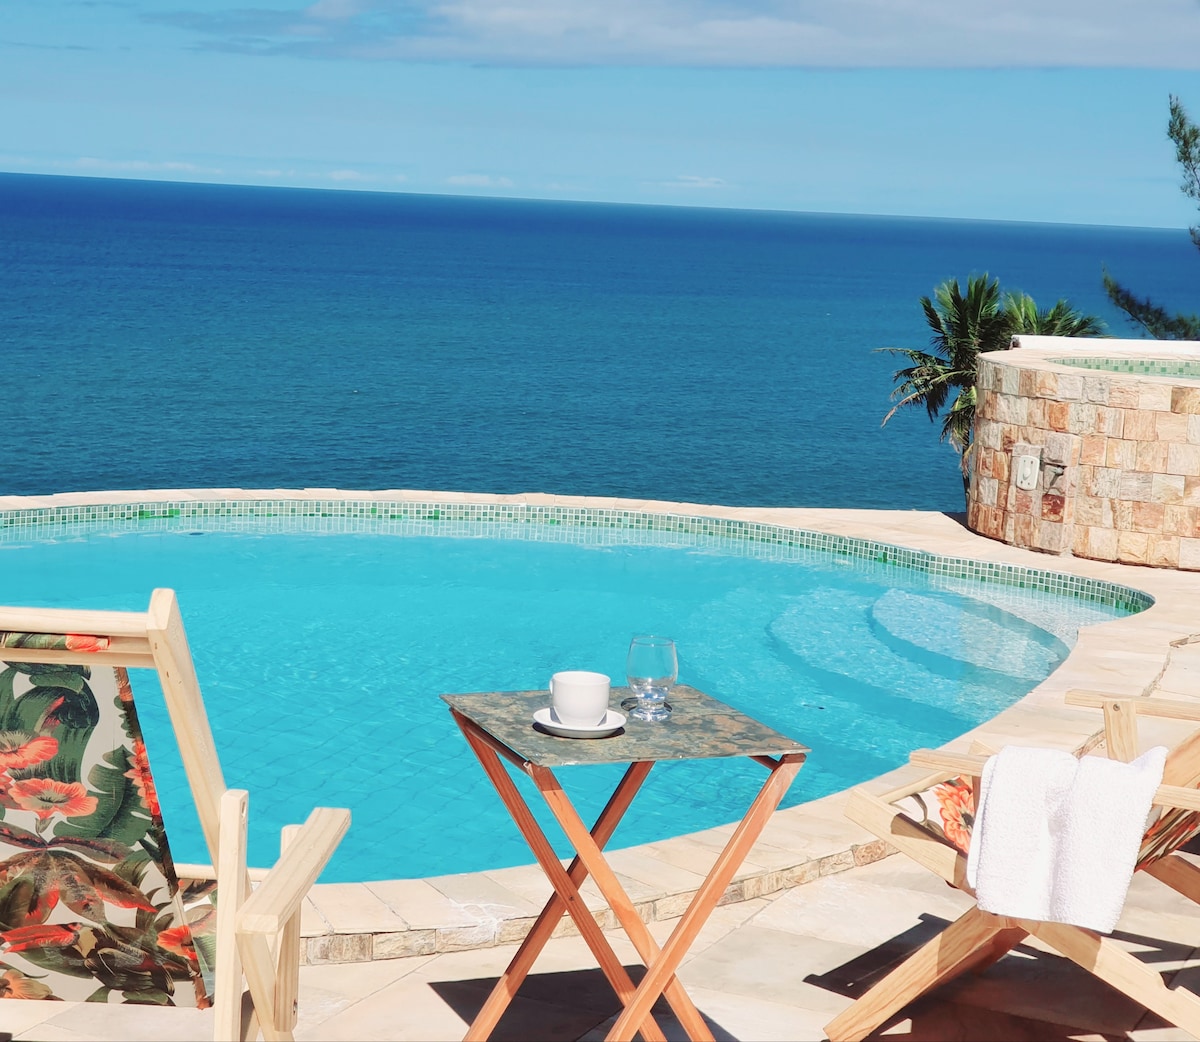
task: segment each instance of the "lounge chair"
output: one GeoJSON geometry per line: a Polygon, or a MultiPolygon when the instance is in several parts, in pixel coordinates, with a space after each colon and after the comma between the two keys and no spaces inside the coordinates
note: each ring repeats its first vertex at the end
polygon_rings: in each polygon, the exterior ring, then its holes
{"type": "MultiPolygon", "coordinates": [[[[862,1039],[917,998],[969,970],[981,972],[1030,935],[1173,1024],[1200,1038],[1200,997],[1185,989],[1168,987],[1159,973],[1120,947],[1112,937],[1069,924],[994,916],[976,906],[902,961],[825,1027],[831,1041],[840,1042],[862,1039]]],[[[986,757],[919,750],[911,755],[910,764],[932,772],[910,784],[876,796],[863,787],[850,792],[845,814],[957,888],[975,896],[966,879],[966,864],[974,813],[974,796],[986,757]]],[[[1176,852],[1200,830],[1200,733],[1198,729],[1171,748],[1153,805],[1161,810],[1145,831],[1136,866],[1193,901],[1200,901],[1200,869],[1176,852]]],[[[1104,747],[1109,757],[1127,762],[1138,755],[1137,717],[1157,717],[1177,721],[1200,721],[1200,704],[1154,698],[1120,699],[1092,692],[1073,691],[1067,703],[1104,710],[1104,731],[1076,752],[1084,756],[1104,747]]]]}
{"type": "Polygon", "coordinates": [[[349,811],[319,807],[301,827],[284,829],[282,858],[252,889],[246,863],[247,793],[226,789],[174,593],[160,588],[144,613],[0,607],[0,998],[63,999],[214,1007],[215,1039],[290,1039],[296,1022],[300,904],[349,826],[349,811]],[[130,666],[156,670],[214,868],[173,864],[127,671],[130,666]]]}

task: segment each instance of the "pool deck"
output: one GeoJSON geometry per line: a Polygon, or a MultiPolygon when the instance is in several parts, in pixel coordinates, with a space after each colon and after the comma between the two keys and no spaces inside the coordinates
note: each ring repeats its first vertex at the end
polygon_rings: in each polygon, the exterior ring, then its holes
{"type": "MultiPolygon", "coordinates": [[[[962,907],[962,895],[889,853],[881,842],[842,818],[842,793],[776,813],[680,974],[721,1038],[822,1038],[820,1027],[849,1001],[837,990],[871,961],[888,960],[962,907]]],[[[302,971],[301,1038],[456,1038],[550,892],[540,870],[534,866],[428,879],[318,885],[303,912],[307,965],[302,971]]],[[[1148,693],[1194,698],[1200,670],[1200,645],[1171,650],[1170,641],[1200,633],[1200,574],[1048,556],[975,536],[955,517],[932,512],[724,507],[535,495],[507,497],[425,492],[341,492],[310,490],[155,492],[160,498],[339,497],[579,505],[739,518],[869,539],[936,553],[1081,575],[1142,589],[1156,599],[1146,612],[1084,629],[1068,660],[1023,700],[945,747],[963,750],[976,737],[994,747],[1013,742],[1071,748],[1102,725],[1097,711],[1064,705],[1065,691],[1080,686],[1134,697],[1148,693]]],[[[1184,1038],[1070,966],[1031,947],[922,1008],[920,1021],[897,1019],[893,1031],[907,1038],[1184,1038]]],[[[503,1037],[588,1038],[614,1011],[606,987],[569,924],[540,961],[503,1037]]],[[[732,825],[612,853],[612,864],[660,942],[668,935],[732,825]]],[[[173,1010],[150,1011],[160,1022],[141,1010],[79,1009],[40,1003],[5,1003],[0,1028],[31,1038],[205,1037],[207,1015],[173,1010]],[[12,1019],[12,1006],[30,1007],[27,1022],[12,1019]]],[[[1136,950],[1143,934],[1172,942],[1171,951],[1147,955],[1164,968],[1186,961],[1200,937],[1196,913],[1151,880],[1139,879],[1122,925],[1136,950]]],[[[48,504],[147,500],[148,492],[0,498],[0,510],[48,504]]],[[[1176,740],[1180,724],[1146,727],[1147,743],[1176,740]]],[[[881,789],[897,785],[911,772],[903,767],[868,784],[881,789]]],[[[585,885],[588,902],[601,909],[599,893],[585,885]]],[[[632,952],[614,940],[618,953],[633,962],[632,952]]]]}

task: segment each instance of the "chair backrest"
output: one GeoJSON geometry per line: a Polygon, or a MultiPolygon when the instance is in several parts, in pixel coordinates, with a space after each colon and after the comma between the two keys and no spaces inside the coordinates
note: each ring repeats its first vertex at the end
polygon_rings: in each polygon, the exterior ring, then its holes
{"type": "Polygon", "coordinates": [[[173,594],[157,590],[147,614],[0,609],[0,997],[133,1002],[182,1005],[207,1004],[200,959],[175,873],[126,666],[156,668],[178,733],[182,721],[190,730],[180,736],[181,755],[215,856],[215,793],[211,813],[202,806],[212,781],[224,788],[173,594]]]}
{"type": "MultiPolygon", "coordinates": [[[[977,778],[960,776],[939,782],[898,800],[897,805],[905,815],[939,840],[964,854],[968,851],[975,818],[977,778]]],[[[1142,841],[1135,868],[1141,870],[1177,850],[1200,833],[1200,812],[1184,809],[1156,808],[1142,841]]],[[[1137,700],[1122,700],[1122,705],[1132,709],[1132,714],[1124,719],[1107,712],[1105,730],[1094,734],[1075,750],[1075,756],[1102,755],[1128,760],[1137,754],[1136,732],[1137,700]]],[[[1196,730],[1170,749],[1164,769],[1163,784],[1195,788],[1200,782],[1200,730],[1196,730]]]]}

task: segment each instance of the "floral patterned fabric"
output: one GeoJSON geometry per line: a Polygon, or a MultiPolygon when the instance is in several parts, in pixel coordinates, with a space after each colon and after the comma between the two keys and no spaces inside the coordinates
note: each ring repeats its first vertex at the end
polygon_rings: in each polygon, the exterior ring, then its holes
{"type": "MultiPolygon", "coordinates": [[[[899,801],[897,805],[909,818],[964,854],[968,853],[975,817],[975,795],[971,778],[957,777],[899,801]]],[[[1175,851],[1200,832],[1200,813],[1186,810],[1155,808],[1156,816],[1147,828],[1140,850],[1135,870],[1140,870],[1175,851]]]]}
{"type": "Polygon", "coordinates": [[[121,668],[0,662],[0,998],[84,1000],[181,1005],[206,1004],[195,940],[183,908],[127,674],[121,668]]]}
{"type": "Polygon", "coordinates": [[[111,643],[108,637],[76,634],[53,634],[0,631],[0,648],[31,648],[41,650],[67,650],[89,652],[107,651],[111,643]]]}

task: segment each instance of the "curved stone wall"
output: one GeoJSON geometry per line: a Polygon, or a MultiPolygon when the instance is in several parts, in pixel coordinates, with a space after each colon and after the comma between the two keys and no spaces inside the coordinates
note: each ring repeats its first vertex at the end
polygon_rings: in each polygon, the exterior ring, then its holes
{"type": "Polygon", "coordinates": [[[1017,546],[1055,554],[1160,567],[1200,570],[1200,376],[1200,343],[1020,337],[1012,350],[981,355],[977,372],[973,467],[968,496],[968,526],[978,533],[1017,546]]]}

